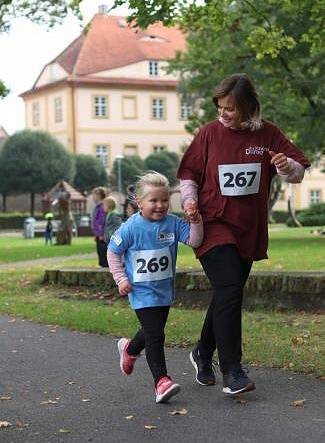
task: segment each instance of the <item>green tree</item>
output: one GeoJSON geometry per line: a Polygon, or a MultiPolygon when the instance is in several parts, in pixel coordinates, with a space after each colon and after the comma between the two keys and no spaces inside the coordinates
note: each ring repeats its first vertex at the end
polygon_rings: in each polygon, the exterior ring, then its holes
{"type": "Polygon", "coordinates": [[[110,178],[111,185],[117,189],[119,184],[118,182],[119,178],[119,162],[121,162],[121,181],[122,191],[126,193],[127,186],[134,183],[139,175],[143,174],[145,167],[145,163],[139,156],[135,155],[133,156],[127,156],[120,160],[115,160],[113,164],[112,172],[110,178]]]}
{"type": "Polygon", "coordinates": [[[145,164],[147,169],[156,171],[166,176],[170,183],[173,187],[177,182],[176,173],[179,163],[179,158],[177,154],[172,152],[165,151],[157,153],[154,153],[145,158],[145,164]]]}
{"type": "Polygon", "coordinates": [[[5,171],[5,181],[4,186],[9,194],[15,194],[30,193],[31,197],[31,214],[34,215],[34,210],[35,194],[46,192],[60,180],[72,181],[75,171],[75,166],[73,157],[65,149],[61,144],[48,133],[41,131],[36,131],[24,130],[17,133],[8,138],[3,147],[1,158],[1,166],[5,171]]]}
{"type": "Polygon", "coordinates": [[[81,154],[75,156],[76,171],[73,182],[74,186],[82,192],[89,191],[94,188],[98,186],[106,186],[108,181],[108,177],[104,166],[102,162],[98,159],[91,155],[87,155],[81,154]]]}
{"type": "Polygon", "coordinates": [[[133,11],[130,19],[134,19],[142,27],[159,20],[168,25],[177,23],[187,35],[187,52],[178,54],[170,64],[169,70],[179,72],[181,80],[179,86],[180,93],[194,108],[187,129],[192,133],[202,124],[216,117],[216,111],[211,99],[215,85],[223,78],[235,72],[245,72],[255,80],[263,107],[264,116],[274,121],[311,156],[325,151],[325,143],[322,131],[322,127],[325,111],[325,91],[323,87],[325,76],[325,28],[324,24],[325,10],[325,0],[236,0],[206,0],[199,3],[191,0],[118,0],[115,5],[127,4],[133,11]]]}
{"type": "Polygon", "coordinates": [[[7,178],[6,166],[5,164],[3,150],[1,150],[0,153],[0,193],[2,196],[2,202],[3,212],[6,212],[6,201],[8,194],[9,196],[9,191],[8,187],[7,178]]]}

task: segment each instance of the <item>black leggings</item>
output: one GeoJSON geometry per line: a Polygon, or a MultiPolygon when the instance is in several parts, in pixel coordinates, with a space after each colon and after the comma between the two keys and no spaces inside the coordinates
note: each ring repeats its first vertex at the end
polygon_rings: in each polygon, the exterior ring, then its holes
{"type": "Polygon", "coordinates": [[[200,354],[204,358],[211,359],[216,348],[217,348],[221,371],[225,373],[229,371],[230,367],[240,364],[242,355],[242,327],[241,323],[242,307],[243,289],[249,275],[252,265],[252,260],[246,260],[240,257],[239,253],[235,245],[231,244],[218,246],[209,251],[200,258],[202,266],[213,288],[213,297],[207,312],[201,334],[199,345],[200,354]]]}
{"type": "Polygon", "coordinates": [[[146,358],[156,386],[161,377],[167,376],[167,371],[164,350],[165,335],[164,330],[168,317],[170,306],[161,306],[159,307],[152,307],[137,309],[135,311],[141,325],[141,327],[129,344],[128,351],[129,355],[138,355],[145,348],[146,358]]]}
{"type": "Polygon", "coordinates": [[[107,256],[107,245],[105,241],[100,239],[98,238],[100,237],[96,237],[96,247],[98,256],[98,260],[99,266],[104,267],[108,267],[107,256]]]}

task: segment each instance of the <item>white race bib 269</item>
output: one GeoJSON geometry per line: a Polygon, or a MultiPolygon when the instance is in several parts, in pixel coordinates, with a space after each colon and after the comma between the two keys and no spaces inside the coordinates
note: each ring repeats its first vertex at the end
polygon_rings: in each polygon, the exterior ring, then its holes
{"type": "Polygon", "coordinates": [[[168,247],[156,250],[146,250],[136,251],[132,253],[133,277],[133,281],[136,282],[152,281],[163,280],[172,277],[172,263],[170,251],[168,247]]]}
{"type": "Polygon", "coordinates": [[[227,164],[218,166],[218,171],[221,194],[227,196],[238,196],[254,194],[259,192],[261,172],[261,163],[245,163],[243,164],[227,164]]]}

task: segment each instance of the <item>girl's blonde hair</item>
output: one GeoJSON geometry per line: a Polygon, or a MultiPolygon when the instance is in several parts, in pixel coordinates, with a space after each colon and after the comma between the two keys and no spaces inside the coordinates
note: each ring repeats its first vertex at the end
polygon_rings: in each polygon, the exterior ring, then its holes
{"type": "Polygon", "coordinates": [[[108,210],[112,210],[116,209],[117,205],[117,201],[111,196],[109,196],[105,198],[104,197],[103,204],[107,206],[108,210]]]}
{"type": "Polygon", "coordinates": [[[165,188],[168,193],[170,188],[168,179],[163,175],[155,171],[149,171],[149,172],[139,177],[136,183],[136,196],[141,199],[145,197],[145,196],[149,191],[148,187],[161,187],[165,188]]]}
{"type": "Polygon", "coordinates": [[[102,201],[107,195],[107,190],[103,187],[97,187],[92,190],[92,193],[98,195],[102,201]]]}

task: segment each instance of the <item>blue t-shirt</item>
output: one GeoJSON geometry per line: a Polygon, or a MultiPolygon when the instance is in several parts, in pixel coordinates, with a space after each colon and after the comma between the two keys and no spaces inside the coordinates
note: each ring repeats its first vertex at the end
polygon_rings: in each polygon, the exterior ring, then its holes
{"type": "Polygon", "coordinates": [[[126,273],[133,289],[129,294],[129,300],[133,309],[158,306],[170,306],[174,298],[174,280],[177,254],[178,242],[186,243],[189,239],[190,227],[188,222],[174,215],[168,214],[160,221],[149,221],[137,213],[130,217],[112,236],[108,246],[109,250],[118,255],[125,255],[126,273]]]}

